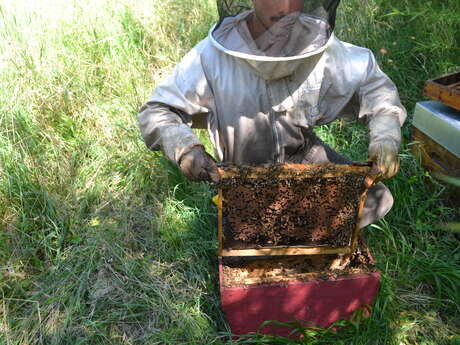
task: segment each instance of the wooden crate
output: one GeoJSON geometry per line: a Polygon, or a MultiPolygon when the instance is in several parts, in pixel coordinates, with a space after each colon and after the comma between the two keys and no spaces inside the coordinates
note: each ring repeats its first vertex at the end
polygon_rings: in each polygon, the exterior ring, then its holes
{"type": "MultiPolygon", "coordinates": [[[[246,243],[241,247],[242,243],[236,243],[233,239],[229,239],[228,232],[224,231],[224,216],[226,212],[223,200],[227,200],[226,189],[221,186],[219,190],[218,207],[218,224],[219,256],[272,256],[295,255],[342,254],[350,254],[355,251],[360,230],[358,226],[368,189],[373,183],[376,176],[370,175],[371,167],[369,163],[352,165],[320,164],[288,164],[271,167],[220,167],[220,174],[223,181],[239,179],[246,180],[252,180],[276,178],[276,181],[284,180],[293,181],[306,181],[313,183],[317,181],[330,181],[341,178],[342,183],[346,182],[346,178],[359,176],[362,185],[353,200],[355,201],[353,205],[347,204],[347,207],[353,207],[355,211],[352,222],[348,219],[347,224],[348,231],[345,236],[343,245],[335,246],[319,243],[297,243],[293,245],[277,245],[246,243]]],[[[311,214],[311,219],[306,219],[310,229],[314,226],[312,218],[323,219],[322,213],[327,206],[327,199],[324,204],[319,204],[315,209],[317,214],[311,214]]],[[[256,216],[268,209],[253,209],[249,202],[245,210],[249,209],[256,216]]],[[[254,196],[241,195],[241,199],[255,200],[254,196]]],[[[339,191],[337,195],[331,194],[338,200],[343,197],[339,191]]],[[[329,217],[334,212],[329,203],[329,217]]],[[[300,214],[297,216],[307,218],[310,214],[300,214]]],[[[340,202],[336,202],[337,207],[341,207],[340,202]]],[[[231,190],[227,185],[227,191],[231,190]]],[[[322,229],[326,228],[323,223],[322,229]]]]}
{"type": "Polygon", "coordinates": [[[424,92],[425,96],[442,103],[455,109],[460,110],[460,71],[453,73],[449,74],[427,81],[425,85],[424,92]]]}
{"type": "Polygon", "coordinates": [[[455,155],[439,144],[426,134],[414,127],[413,130],[413,141],[417,143],[412,146],[413,154],[420,159],[422,164],[428,171],[449,176],[460,177],[460,158],[455,155]]]}

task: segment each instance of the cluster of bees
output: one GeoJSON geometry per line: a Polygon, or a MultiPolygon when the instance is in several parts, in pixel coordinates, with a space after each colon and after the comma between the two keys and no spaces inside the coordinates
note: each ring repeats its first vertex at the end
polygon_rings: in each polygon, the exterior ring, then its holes
{"type": "Polygon", "coordinates": [[[223,193],[223,211],[226,218],[225,233],[230,235],[234,241],[238,241],[256,246],[299,245],[310,245],[345,246],[349,245],[351,234],[356,226],[360,196],[365,191],[364,180],[365,176],[357,174],[346,174],[341,176],[326,178],[279,178],[275,176],[270,176],[262,178],[246,178],[240,176],[224,179],[219,186],[223,193]]]}

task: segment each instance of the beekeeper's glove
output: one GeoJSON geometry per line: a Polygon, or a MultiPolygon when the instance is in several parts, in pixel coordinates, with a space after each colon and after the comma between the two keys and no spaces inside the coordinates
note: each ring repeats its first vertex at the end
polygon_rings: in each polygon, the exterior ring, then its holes
{"type": "Polygon", "coordinates": [[[196,145],[182,155],[179,160],[179,167],[182,172],[186,178],[192,181],[197,181],[220,182],[220,176],[218,171],[217,166],[213,158],[205,151],[204,147],[200,145],[196,145]]]}
{"type": "Polygon", "coordinates": [[[401,141],[401,126],[397,116],[387,115],[379,115],[372,117],[368,123],[370,142],[368,151],[370,160],[374,161],[374,170],[377,175],[379,180],[384,179],[388,179],[396,175],[399,169],[399,159],[398,154],[401,141]]]}

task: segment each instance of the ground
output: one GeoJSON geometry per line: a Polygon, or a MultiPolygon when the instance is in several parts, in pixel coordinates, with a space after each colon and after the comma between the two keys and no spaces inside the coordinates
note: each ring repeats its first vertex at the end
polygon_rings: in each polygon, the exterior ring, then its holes
{"type": "MultiPolygon", "coordinates": [[[[135,115],[154,87],[192,46],[203,39],[218,13],[212,0],[126,0],[70,1],[64,0],[0,1],[0,344],[260,344],[289,343],[255,336],[237,341],[231,339],[219,306],[216,248],[216,211],[209,200],[215,193],[206,183],[189,183],[161,154],[149,152],[140,138],[135,115]]],[[[460,5],[456,0],[435,1],[399,0],[344,0],[340,6],[336,35],[343,40],[372,49],[382,68],[396,83],[409,114],[401,153],[402,165],[399,175],[387,183],[397,203],[386,219],[366,229],[364,234],[383,276],[382,288],[371,318],[358,324],[349,324],[338,334],[312,329],[303,344],[458,344],[459,322],[460,250],[457,233],[446,230],[445,224],[458,220],[459,211],[442,203],[443,186],[432,179],[411,155],[411,117],[415,102],[421,100],[424,80],[459,69],[460,5]]],[[[367,134],[360,124],[338,122],[316,129],[323,140],[354,160],[366,160],[367,134]]],[[[210,149],[205,132],[199,134],[210,149]]]]}

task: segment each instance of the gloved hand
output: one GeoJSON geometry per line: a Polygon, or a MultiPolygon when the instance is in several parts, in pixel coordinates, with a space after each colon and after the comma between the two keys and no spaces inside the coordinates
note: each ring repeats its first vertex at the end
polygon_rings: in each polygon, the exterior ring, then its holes
{"type": "Polygon", "coordinates": [[[387,141],[381,141],[374,143],[369,146],[369,159],[374,162],[374,173],[378,176],[377,179],[387,179],[391,178],[397,174],[400,165],[399,160],[398,153],[398,149],[392,140],[387,141]]]}
{"type": "Polygon", "coordinates": [[[368,126],[370,133],[369,158],[374,162],[374,172],[377,176],[377,180],[388,179],[396,175],[399,169],[399,159],[398,155],[401,138],[401,126],[398,117],[390,115],[381,115],[379,116],[375,116],[369,121],[368,126]]]}
{"type": "Polygon", "coordinates": [[[192,181],[197,181],[220,182],[220,176],[218,172],[217,166],[214,160],[205,150],[203,146],[198,145],[191,148],[191,149],[183,154],[179,161],[179,167],[182,172],[186,178],[192,181]]]}

